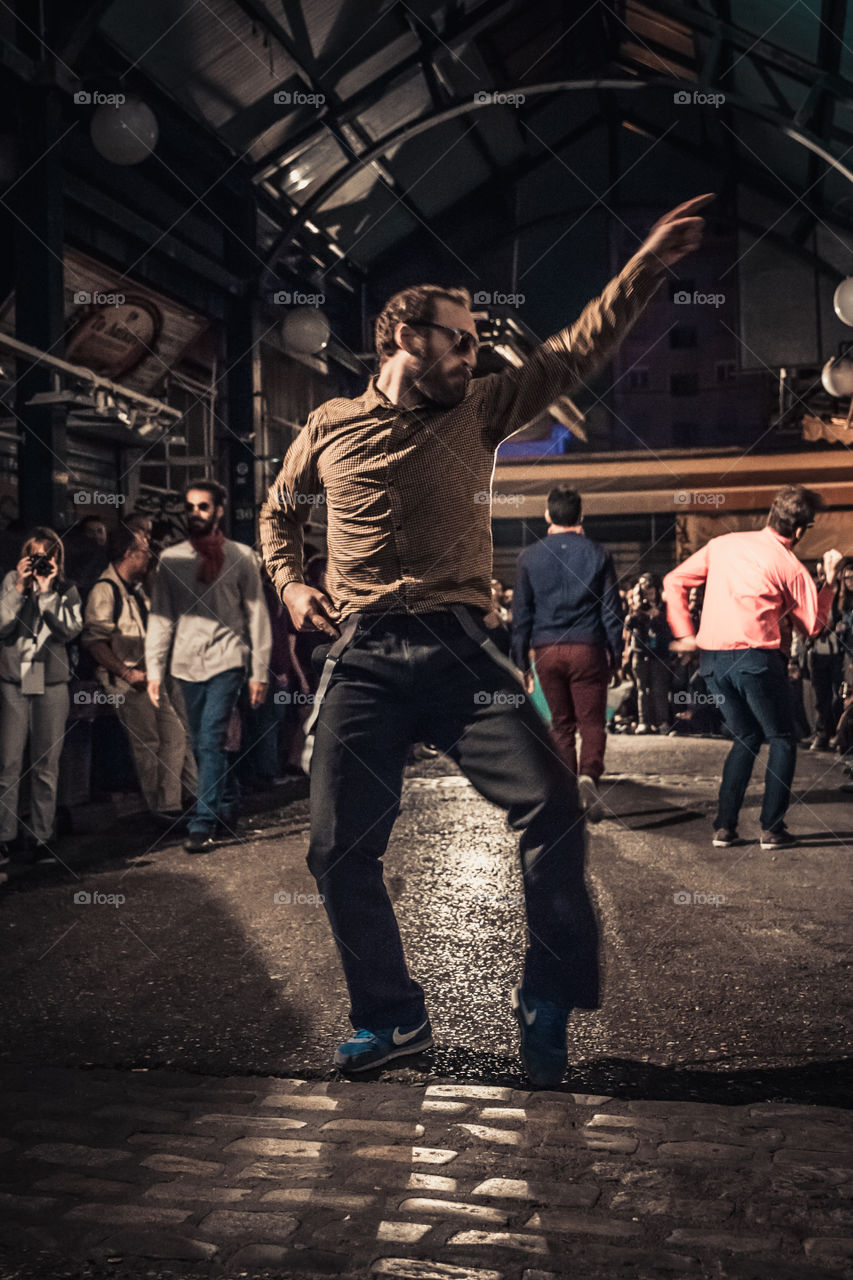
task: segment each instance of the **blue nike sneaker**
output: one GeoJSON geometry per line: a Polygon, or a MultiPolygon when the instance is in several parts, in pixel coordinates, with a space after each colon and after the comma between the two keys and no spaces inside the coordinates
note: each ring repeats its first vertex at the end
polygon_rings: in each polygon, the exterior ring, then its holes
{"type": "Polygon", "coordinates": [[[417,1053],[433,1045],[433,1037],[429,1018],[425,1016],[423,1021],[413,1026],[396,1027],[374,1031],[360,1029],[348,1040],[338,1046],[334,1056],[334,1064],[345,1071],[355,1072],[377,1067],[392,1059],[417,1053]]]}
{"type": "Polygon", "coordinates": [[[544,1000],[530,998],[523,993],[520,983],[512,990],[512,1007],[521,1032],[520,1056],[525,1070],[532,1084],[540,1088],[553,1088],[560,1084],[567,1070],[568,1062],[566,1039],[567,1022],[572,1009],[544,1000]]]}

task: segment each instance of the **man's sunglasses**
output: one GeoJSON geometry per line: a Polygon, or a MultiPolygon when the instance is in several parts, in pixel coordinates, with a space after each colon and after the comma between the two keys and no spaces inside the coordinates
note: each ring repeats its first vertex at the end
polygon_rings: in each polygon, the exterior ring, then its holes
{"type": "Polygon", "coordinates": [[[453,343],[453,348],[464,354],[475,353],[479,350],[479,339],[467,330],[445,326],[435,322],[427,321],[405,321],[411,327],[430,327],[441,331],[450,336],[453,343]]]}
{"type": "Polygon", "coordinates": [[[212,504],[209,502],[205,502],[198,504],[194,504],[186,501],[185,506],[186,511],[190,512],[196,510],[203,512],[212,510],[212,504]]]}

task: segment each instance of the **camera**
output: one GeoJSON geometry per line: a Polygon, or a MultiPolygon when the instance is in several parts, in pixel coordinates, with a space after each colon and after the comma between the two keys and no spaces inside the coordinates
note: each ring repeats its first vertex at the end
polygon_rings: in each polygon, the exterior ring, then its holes
{"type": "Polygon", "coordinates": [[[46,577],[53,573],[55,567],[53,562],[47,555],[41,554],[30,557],[30,572],[38,576],[46,577]]]}

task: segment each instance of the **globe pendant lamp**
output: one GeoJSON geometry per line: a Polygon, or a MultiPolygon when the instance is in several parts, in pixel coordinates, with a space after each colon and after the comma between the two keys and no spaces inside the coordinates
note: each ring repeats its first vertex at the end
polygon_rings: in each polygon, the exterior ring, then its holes
{"type": "Polygon", "coordinates": [[[92,117],[90,128],[92,141],[99,154],[112,163],[122,165],[134,165],[140,163],[150,155],[157,143],[159,131],[156,117],[150,107],[142,100],[128,95],[121,105],[103,104],[98,106],[92,117]]]}
{"type": "Polygon", "coordinates": [[[330,324],[324,312],[314,307],[298,307],[288,312],[282,323],[282,339],[286,351],[296,355],[315,355],[321,353],[327,346],[330,335],[330,324]]]}
{"type": "Polygon", "coordinates": [[[847,325],[853,326],[853,277],[847,277],[838,285],[834,294],[833,303],[835,312],[839,319],[847,325]]]}
{"type": "Polygon", "coordinates": [[[822,385],[828,394],[836,398],[843,398],[853,396],[853,360],[844,355],[827,361],[822,370],[821,379],[822,385]]]}

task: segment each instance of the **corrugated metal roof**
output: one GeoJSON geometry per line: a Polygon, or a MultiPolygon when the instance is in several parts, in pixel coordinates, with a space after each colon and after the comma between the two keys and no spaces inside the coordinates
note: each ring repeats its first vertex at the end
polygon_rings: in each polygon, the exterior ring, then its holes
{"type": "MultiPolygon", "coordinates": [[[[336,228],[340,248],[379,251],[511,166],[559,152],[537,175],[544,188],[569,183],[573,157],[587,172],[597,154],[606,166],[601,142],[581,138],[584,120],[604,103],[610,142],[633,165],[663,136],[666,146],[632,172],[624,189],[638,197],[671,157],[673,143],[692,150],[699,165],[734,154],[757,183],[765,163],[770,185],[802,189],[822,165],[821,193],[826,205],[849,223],[853,210],[848,179],[812,154],[781,126],[803,108],[805,126],[825,129],[828,152],[847,150],[829,131],[838,125],[853,138],[853,108],[835,94],[828,122],[815,123],[809,98],[816,80],[801,73],[828,44],[819,0],[780,5],[777,0],[730,0],[731,27],[721,23],[712,0],[626,0],[625,6],[489,0],[461,5],[412,0],[403,5],[380,1],[375,8],[340,0],[169,0],[115,0],[99,23],[104,34],[235,149],[270,163],[257,174],[302,206],[335,176],[343,185],[309,216],[319,225],[336,228]],[[715,39],[723,33],[721,60],[711,70],[729,95],[725,113],[707,109],[676,115],[666,90],[573,92],[559,88],[531,98],[522,110],[491,106],[442,122],[407,141],[395,141],[366,166],[360,158],[368,143],[380,142],[404,126],[439,114],[445,101],[464,101],[467,95],[605,75],[637,80],[675,77],[690,86],[703,87],[715,39]],[[311,92],[311,79],[328,97],[325,109],[275,109],[271,94],[282,88],[311,92]],[[283,29],[302,67],[286,53],[274,32],[283,29]],[[369,216],[381,220],[368,238],[363,223],[369,216]],[[623,113],[634,133],[619,130],[623,113]],[[399,197],[388,196],[383,173],[399,197]]],[[[829,33],[839,56],[839,75],[853,74],[853,3],[842,32],[829,33]]]]}

